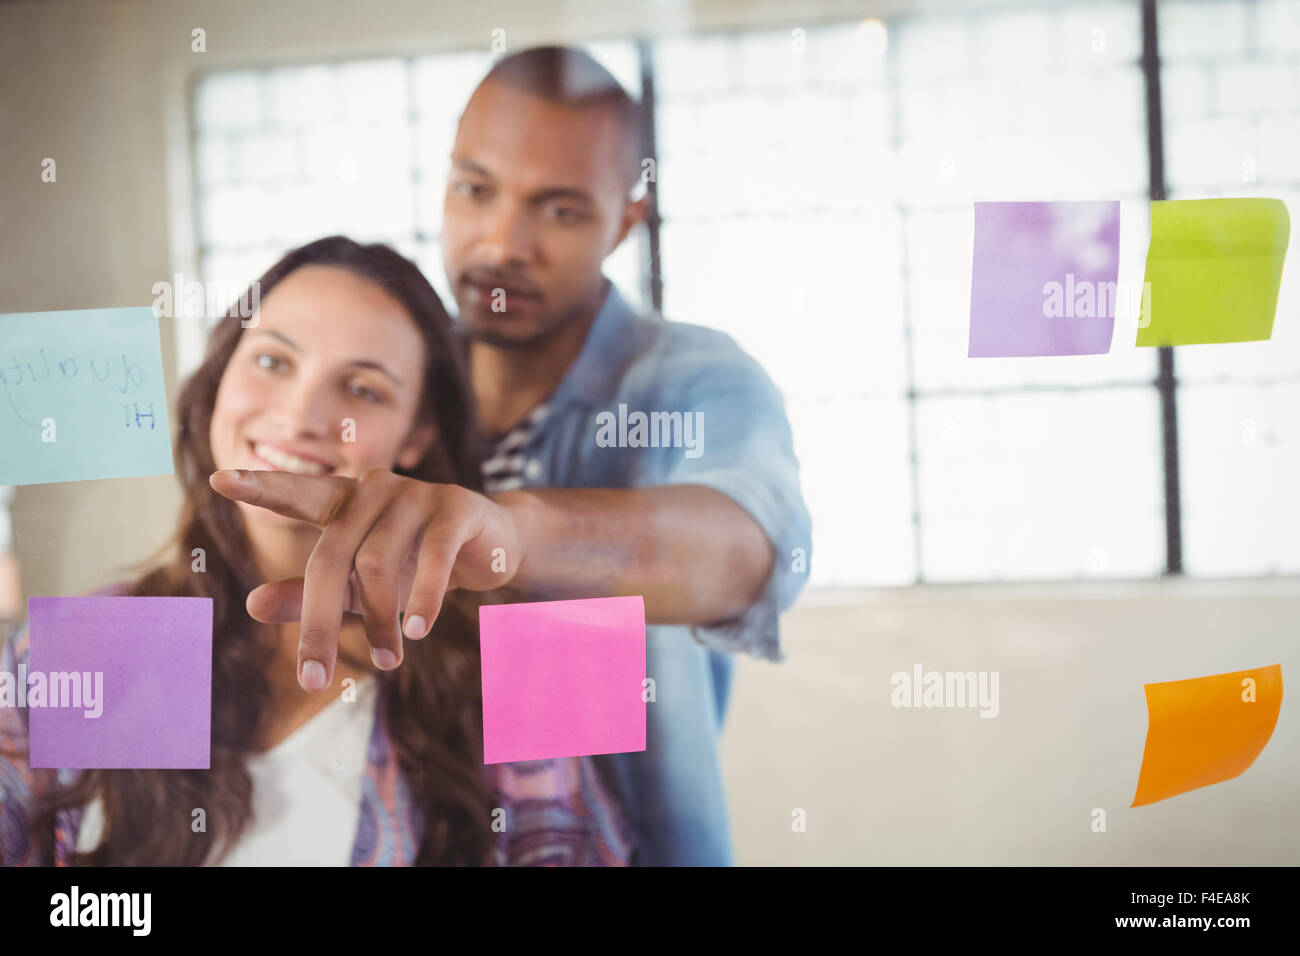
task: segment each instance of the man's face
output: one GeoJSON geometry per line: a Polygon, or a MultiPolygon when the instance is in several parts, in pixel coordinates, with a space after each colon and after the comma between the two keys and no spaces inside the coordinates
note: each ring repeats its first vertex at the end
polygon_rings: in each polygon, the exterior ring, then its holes
{"type": "Polygon", "coordinates": [[[489,81],[477,88],[460,121],[452,152],[452,168],[444,200],[443,244],[445,269],[464,324],[473,337],[500,347],[525,349],[541,343],[575,317],[599,289],[601,264],[640,216],[640,204],[628,202],[628,156],[612,110],[597,108],[576,109],[549,102],[505,84],[489,81]]]}

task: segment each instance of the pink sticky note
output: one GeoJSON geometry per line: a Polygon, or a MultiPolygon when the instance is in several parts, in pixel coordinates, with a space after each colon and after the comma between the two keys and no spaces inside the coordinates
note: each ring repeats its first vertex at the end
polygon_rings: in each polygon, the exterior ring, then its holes
{"type": "Polygon", "coordinates": [[[484,606],[479,611],[482,673],[485,764],[646,750],[646,712],[642,686],[646,675],[646,640],[644,606],[641,596],[484,606]]]}
{"type": "Polygon", "coordinates": [[[30,718],[30,765],[34,768],[69,768],[210,769],[212,654],[212,602],[210,598],[168,597],[33,597],[28,602],[30,649],[27,673],[21,676],[30,718]],[[44,684],[44,700],[38,705],[33,697],[37,684],[44,684]]]}

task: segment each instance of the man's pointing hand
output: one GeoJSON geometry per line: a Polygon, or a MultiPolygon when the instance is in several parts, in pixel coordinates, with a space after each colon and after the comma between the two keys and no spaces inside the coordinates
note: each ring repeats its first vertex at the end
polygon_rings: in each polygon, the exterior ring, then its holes
{"type": "Polygon", "coordinates": [[[486,590],[510,584],[522,560],[523,541],[511,511],[490,499],[460,486],[428,483],[382,470],[371,470],[358,479],[336,476],[310,476],[276,471],[224,470],[210,476],[211,487],[223,496],[316,525],[323,531],[307,563],[305,577],[265,583],[248,594],[247,611],[256,620],[274,623],[301,620],[298,666],[299,683],[309,692],[318,692],[331,684],[343,613],[361,614],[376,665],[385,670],[398,666],[403,656],[398,614],[404,609],[404,633],[411,639],[424,638],[438,614],[448,589],[486,590]]]}

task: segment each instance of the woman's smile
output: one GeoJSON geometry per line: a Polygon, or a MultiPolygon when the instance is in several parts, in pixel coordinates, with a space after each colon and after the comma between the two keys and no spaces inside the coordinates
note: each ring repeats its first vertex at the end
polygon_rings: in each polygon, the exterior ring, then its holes
{"type": "Polygon", "coordinates": [[[258,470],[286,471],[313,476],[330,474],[336,469],[320,459],[296,450],[291,450],[281,445],[265,441],[249,440],[248,446],[258,470]]]}

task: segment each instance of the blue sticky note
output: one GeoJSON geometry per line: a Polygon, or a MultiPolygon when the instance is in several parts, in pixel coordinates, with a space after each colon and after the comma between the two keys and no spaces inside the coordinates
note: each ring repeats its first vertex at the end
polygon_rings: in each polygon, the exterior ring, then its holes
{"type": "Polygon", "coordinates": [[[0,486],[170,474],[173,467],[157,318],[150,307],[0,314],[0,486]]]}

